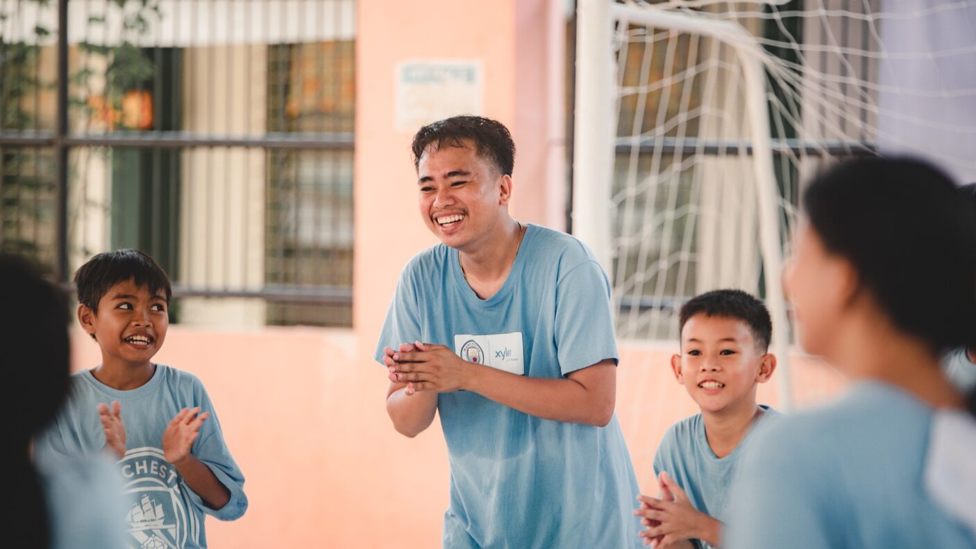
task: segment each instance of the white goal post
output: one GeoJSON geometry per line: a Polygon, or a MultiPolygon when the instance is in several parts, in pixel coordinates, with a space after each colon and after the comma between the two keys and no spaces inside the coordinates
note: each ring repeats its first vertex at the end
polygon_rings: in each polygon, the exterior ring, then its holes
{"type": "Polygon", "coordinates": [[[588,243],[613,280],[618,338],[642,341],[676,341],[679,306],[694,295],[717,288],[739,288],[764,298],[774,321],[772,348],[782,362],[777,377],[782,408],[790,408],[793,398],[789,367],[791,329],[780,281],[783,259],[790,247],[803,185],[821,170],[842,159],[862,155],[908,155],[928,158],[964,184],[976,180],[976,0],[578,0],[576,95],[574,125],[573,232],[588,243]]]}
{"type": "Polygon", "coordinates": [[[693,17],[680,13],[597,0],[580,0],[578,8],[578,55],[574,151],[574,180],[580,182],[573,189],[573,232],[592,247],[597,258],[609,273],[613,272],[610,228],[612,163],[616,131],[615,67],[612,36],[615,28],[626,28],[629,23],[709,36],[734,48],[744,76],[759,218],[759,235],[765,282],[766,302],[775,328],[770,346],[780,361],[777,376],[781,408],[788,410],[792,405],[792,388],[789,364],[789,319],[779,276],[783,265],[778,208],[779,193],[774,173],[763,65],[764,53],[748,31],[733,22],[693,17]]]}

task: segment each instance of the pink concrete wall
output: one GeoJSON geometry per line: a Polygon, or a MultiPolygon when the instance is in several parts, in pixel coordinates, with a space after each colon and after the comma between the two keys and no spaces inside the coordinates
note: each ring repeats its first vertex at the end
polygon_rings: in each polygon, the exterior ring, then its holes
{"type": "Polygon", "coordinates": [[[565,87],[565,31],[564,2],[556,0],[519,0],[515,7],[515,37],[517,54],[511,61],[515,71],[515,113],[514,124],[511,128],[517,149],[514,178],[515,182],[511,211],[516,218],[522,221],[540,224],[559,230],[565,230],[565,210],[567,197],[565,123],[566,102],[565,87]]]}
{"type": "MultiPolygon", "coordinates": [[[[251,332],[214,331],[173,326],[157,360],[200,376],[214,402],[230,448],[245,474],[250,507],[243,519],[227,523],[206,519],[210,543],[215,548],[319,547],[427,549],[439,546],[441,519],[447,504],[449,471],[444,444],[438,423],[413,440],[395,434],[384,409],[386,382],[383,368],[356,354],[357,340],[351,331],[302,328],[272,328],[251,332]]],[[[623,342],[618,378],[617,412],[642,486],[652,487],[650,466],[659,438],[671,423],[696,411],[693,403],[672,378],[667,364],[670,348],[623,342]]],[[[843,384],[837,373],[803,359],[794,370],[799,402],[806,404],[826,398],[843,384]]],[[[73,352],[75,369],[91,367],[100,361],[97,345],[77,329],[73,352]]],[[[762,400],[776,404],[774,382],[762,388],[762,400]]],[[[372,334],[362,334],[370,342],[372,334]]]]}

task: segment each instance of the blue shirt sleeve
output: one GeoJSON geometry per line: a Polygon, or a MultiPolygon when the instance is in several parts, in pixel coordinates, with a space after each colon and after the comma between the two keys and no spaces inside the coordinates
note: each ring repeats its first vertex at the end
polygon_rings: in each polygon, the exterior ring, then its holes
{"type": "Polygon", "coordinates": [[[610,300],[610,286],[607,276],[596,261],[589,260],[574,267],[558,280],[556,293],[555,336],[559,366],[563,375],[593,365],[610,358],[616,363],[618,359],[610,300]]]}
{"type": "Polygon", "coordinates": [[[32,443],[32,454],[35,461],[42,463],[46,463],[53,460],[64,458],[68,456],[61,435],[61,419],[59,414],[48,426],[43,432],[35,437],[32,443]]]}
{"type": "Polygon", "coordinates": [[[41,434],[37,435],[33,441],[32,450],[35,461],[44,462],[51,460],[73,459],[80,455],[109,456],[113,461],[117,458],[105,447],[105,438],[98,416],[96,403],[89,400],[86,392],[79,390],[77,377],[73,377],[71,381],[72,388],[69,397],[56,416],[41,434]],[[94,444],[90,444],[84,433],[93,433],[94,444]]]}
{"type": "Polygon", "coordinates": [[[194,444],[192,452],[195,457],[210,468],[219,481],[229,490],[230,497],[227,503],[219,509],[210,508],[192,489],[187,490],[191,500],[201,511],[218,519],[228,521],[240,518],[248,508],[248,500],[243,490],[244,476],[232,456],[224,440],[219,421],[211,401],[202,384],[197,380],[195,389],[198,393],[196,402],[198,402],[202,412],[209,412],[210,416],[203,424],[200,435],[194,444]]]}
{"type": "Polygon", "coordinates": [[[421,324],[421,314],[416,295],[416,289],[411,279],[411,274],[414,263],[412,261],[402,272],[391,304],[388,310],[375,352],[374,359],[383,365],[384,347],[390,347],[396,349],[403,343],[410,343],[424,339],[421,324]]]}
{"type": "Polygon", "coordinates": [[[838,521],[830,497],[831,487],[836,478],[823,469],[822,460],[817,459],[819,453],[812,440],[782,428],[787,420],[758,425],[755,439],[742,457],[740,472],[734,481],[730,506],[730,517],[724,545],[725,549],[825,549],[838,546],[838,541],[831,539],[831,533],[843,520],[838,521]]]}

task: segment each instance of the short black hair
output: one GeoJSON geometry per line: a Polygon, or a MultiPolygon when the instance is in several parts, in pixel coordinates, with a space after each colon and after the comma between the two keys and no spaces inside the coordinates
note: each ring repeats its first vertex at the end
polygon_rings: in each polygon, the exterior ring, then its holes
{"type": "Polygon", "coordinates": [[[69,377],[69,318],[67,300],[64,292],[42,277],[36,265],[22,257],[4,254],[0,258],[0,300],[8,314],[0,315],[0,347],[3,351],[4,375],[9,387],[16,388],[8,398],[4,398],[4,412],[13,420],[4,422],[4,437],[16,434],[18,441],[26,443],[30,436],[39,432],[55,415],[67,396],[69,377]]]}
{"type": "Polygon", "coordinates": [[[959,190],[962,194],[973,200],[974,200],[974,206],[976,206],[976,182],[972,183],[966,184],[960,187],[959,190]]]}
{"type": "Polygon", "coordinates": [[[949,176],[927,161],[903,158],[863,158],[840,163],[813,180],[804,193],[803,204],[811,226],[829,252],[843,257],[853,265],[861,288],[867,290],[897,328],[924,341],[938,354],[956,347],[976,345],[976,210],[970,201],[959,199],[959,190],[949,176]]]}
{"type": "Polygon", "coordinates": [[[502,175],[512,176],[514,166],[515,146],[509,130],[499,122],[485,117],[464,115],[456,116],[435,122],[420,128],[413,138],[412,147],[415,168],[419,168],[419,161],[424,152],[433,144],[436,148],[446,147],[464,147],[466,139],[472,141],[477,153],[492,162],[502,175]]]}
{"type": "Polygon", "coordinates": [[[679,334],[690,319],[695,316],[701,314],[712,317],[730,318],[744,322],[749,326],[758,347],[765,351],[771,342],[772,332],[772,324],[770,315],[763,302],[746,292],[736,289],[718,289],[701,294],[688,301],[681,307],[679,315],[679,334]]]}
{"type": "Polygon", "coordinates": [[[84,305],[96,312],[99,301],[111,287],[121,282],[132,280],[139,287],[148,286],[150,295],[157,295],[160,291],[164,292],[167,304],[172,296],[171,283],[166,273],[152,257],[138,250],[132,249],[121,249],[97,254],[76,271],[74,278],[79,303],[84,305]]]}

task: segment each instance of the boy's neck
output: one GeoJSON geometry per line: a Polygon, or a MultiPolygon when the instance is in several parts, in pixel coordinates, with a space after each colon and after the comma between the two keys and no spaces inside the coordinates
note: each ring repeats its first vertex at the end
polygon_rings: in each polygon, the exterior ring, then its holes
{"type": "Polygon", "coordinates": [[[921,340],[906,335],[891,325],[887,319],[878,315],[871,317],[866,315],[837,330],[841,336],[832,353],[827,358],[853,379],[878,381],[897,387],[934,408],[960,408],[964,405],[962,395],[945,376],[941,369],[938,356],[921,340]]]}
{"type": "Polygon", "coordinates": [[[504,222],[500,223],[496,232],[486,241],[473,250],[460,252],[460,262],[466,277],[473,277],[483,280],[497,280],[506,278],[514,262],[526,228],[517,221],[509,217],[504,222]]]}
{"type": "Polygon", "coordinates": [[[758,416],[763,412],[753,400],[732,410],[726,409],[719,412],[713,412],[701,411],[705,427],[706,439],[713,453],[720,459],[730,455],[741,442],[758,416]]]}
{"type": "Polygon", "coordinates": [[[107,361],[92,370],[92,374],[100,383],[117,390],[131,390],[145,385],[153,376],[157,367],[151,362],[134,366],[130,365],[119,365],[107,361]]]}

